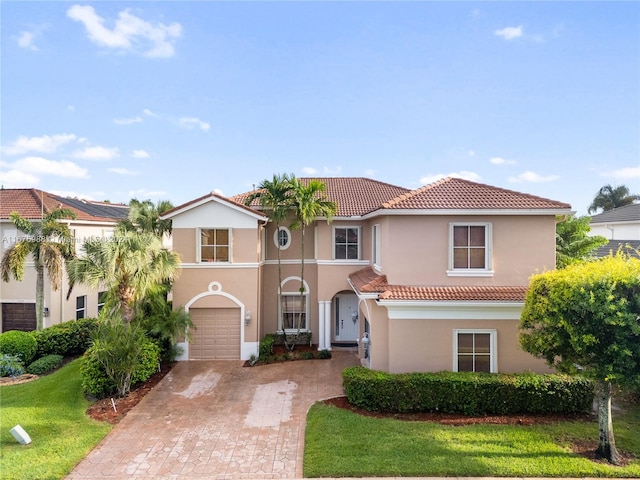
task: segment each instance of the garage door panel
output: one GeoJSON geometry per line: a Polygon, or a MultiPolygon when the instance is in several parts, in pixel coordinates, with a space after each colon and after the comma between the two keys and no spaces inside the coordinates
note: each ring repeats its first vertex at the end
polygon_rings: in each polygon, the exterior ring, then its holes
{"type": "Polygon", "coordinates": [[[192,336],[192,341],[189,348],[189,358],[193,360],[240,359],[240,331],[241,325],[239,308],[194,308],[190,310],[191,318],[196,328],[192,336]]]}
{"type": "Polygon", "coordinates": [[[2,331],[16,330],[29,331],[35,330],[37,325],[35,307],[35,303],[2,303],[2,331]]]}

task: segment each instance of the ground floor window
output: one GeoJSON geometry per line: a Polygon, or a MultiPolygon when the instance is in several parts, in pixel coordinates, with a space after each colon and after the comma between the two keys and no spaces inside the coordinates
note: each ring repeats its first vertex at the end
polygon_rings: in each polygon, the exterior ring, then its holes
{"type": "Polygon", "coordinates": [[[497,372],[496,361],[496,330],[454,330],[454,371],[491,372],[497,372]]]}
{"type": "Polygon", "coordinates": [[[79,296],[77,297],[76,298],[76,320],[84,318],[86,318],[86,307],[87,309],[86,300],[87,296],[79,296]]]}
{"type": "Polygon", "coordinates": [[[307,327],[308,295],[292,294],[282,294],[280,299],[281,321],[281,327],[285,330],[296,330],[299,328],[306,331],[307,327]]]}

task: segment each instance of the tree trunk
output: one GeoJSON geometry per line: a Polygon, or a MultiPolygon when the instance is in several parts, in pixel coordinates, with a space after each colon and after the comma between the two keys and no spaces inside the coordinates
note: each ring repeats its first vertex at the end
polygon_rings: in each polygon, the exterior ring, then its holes
{"type": "Polygon", "coordinates": [[[37,330],[43,330],[44,306],[44,266],[36,264],[36,312],[37,330]]]}
{"type": "Polygon", "coordinates": [[[612,421],[611,408],[611,383],[603,380],[597,382],[598,421],[599,429],[599,444],[595,454],[606,459],[610,464],[619,465],[619,460],[615,444],[612,421]]]}

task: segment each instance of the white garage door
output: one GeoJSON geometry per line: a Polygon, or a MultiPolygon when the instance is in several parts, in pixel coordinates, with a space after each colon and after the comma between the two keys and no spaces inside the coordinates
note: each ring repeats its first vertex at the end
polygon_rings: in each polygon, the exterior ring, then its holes
{"type": "Polygon", "coordinates": [[[191,308],[189,311],[191,315],[191,319],[196,328],[192,333],[192,340],[189,346],[189,360],[239,359],[240,359],[240,308],[191,308]]]}

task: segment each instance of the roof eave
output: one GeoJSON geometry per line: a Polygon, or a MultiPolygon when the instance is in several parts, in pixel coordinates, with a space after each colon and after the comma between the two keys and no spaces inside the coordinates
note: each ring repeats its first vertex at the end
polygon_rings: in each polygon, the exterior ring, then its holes
{"type": "Polygon", "coordinates": [[[366,214],[360,218],[365,219],[381,216],[403,216],[410,215],[433,216],[458,216],[462,215],[475,216],[528,216],[565,215],[573,213],[571,208],[557,208],[553,209],[379,209],[366,214]]]}

